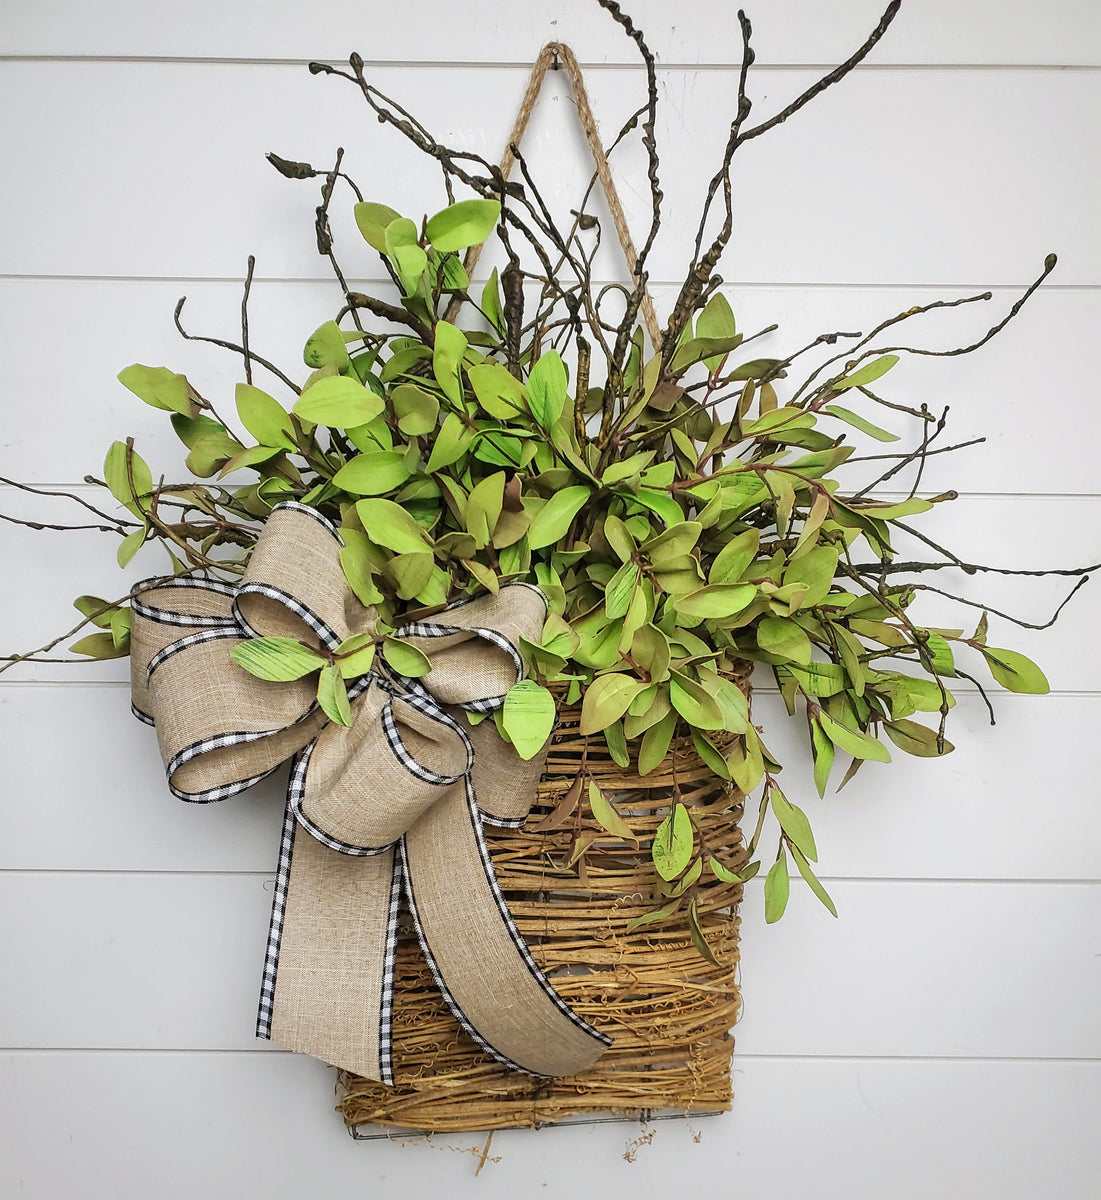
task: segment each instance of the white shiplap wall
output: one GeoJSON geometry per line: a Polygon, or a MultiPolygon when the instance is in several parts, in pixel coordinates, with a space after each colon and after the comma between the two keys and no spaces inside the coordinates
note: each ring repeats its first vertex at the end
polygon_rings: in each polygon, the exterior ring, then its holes
{"type": "MultiPolygon", "coordinates": [[[[305,1196],[381,1185],[406,1196],[662,1196],[681,1191],[910,1200],[936,1195],[1081,1200],[1098,1194],[1101,1066],[1098,879],[1101,666],[1092,589],[1046,635],[1004,634],[1046,664],[1054,695],[1004,698],[992,731],[977,696],[961,692],[953,758],[866,771],[839,797],[811,802],[826,874],[843,916],[835,924],[798,888],[783,924],[766,930],[754,888],[744,908],[745,1018],[738,1030],[735,1112],[720,1119],[662,1126],[631,1167],[620,1160],[632,1132],[617,1125],[497,1136],[492,1161],[475,1183],[469,1136],[413,1146],[350,1143],[331,1107],[331,1071],[253,1043],[250,1032],[280,808],[274,786],[209,809],[170,800],[150,733],[130,720],[120,666],[26,668],[0,677],[4,834],[0,843],[0,1194],[43,1198],[305,1196]]],[[[234,329],[244,255],[258,254],[254,342],[285,362],[335,303],[311,244],[313,191],[275,178],[261,152],[322,160],[340,143],[367,191],[399,208],[432,210],[436,177],[332,80],[310,79],[302,63],[360,48],[381,88],[408,102],[441,137],[497,155],[533,55],[550,36],[571,42],[589,71],[595,108],[609,130],[634,106],[638,81],[626,43],[588,0],[383,4],[164,0],[7,0],[0,15],[1,309],[6,334],[0,473],[45,485],[78,483],[119,433],[132,431],[156,470],[178,463],[165,423],[112,381],[131,360],[173,363],[213,394],[232,386],[235,363],[175,338],[169,315],[179,294],[197,331],[234,329]]],[[[953,405],[959,439],[988,431],[989,445],[931,465],[930,487],[957,486],[971,535],[941,523],[966,556],[1039,567],[1101,558],[1093,344],[1101,315],[1101,237],[1098,233],[1101,12],[1092,0],[910,0],[865,69],[746,155],[739,181],[739,237],[724,269],[743,329],[780,321],[786,348],[825,328],[857,328],[935,295],[993,288],[1000,313],[1053,248],[1063,256],[1056,276],[999,342],[971,360],[922,360],[895,371],[902,395],[953,405]]],[[[660,56],[667,212],[692,212],[731,105],[737,37],[732,10],[712,0],[642,0],[630,6],[660,56]]],[[[29,646],[66,624],[73,594],[124,590],[98,535],[40,535],[1,524],[3,651],[29,646]]],[[[763,0],[757,7],[757,111],[771,112],[859,42],[879,14],[872,0],[763,0]]],[[[585,164],[555,80],[528,143],[566,201],[585,164]]],[[[660,308],[684,258],[687,223],[674,217],[653,262],[660,308]]],[[[951,345],[990,322],[976,305],[926,323],[926,344],[951,345]]],[[[1042,620],[1059,589],[1007,580],[996,585],[1006,604],[1042,620]]],[[[770,694],[756,708],[794,775],[802,752],[770,694]]],[[[631,153],[621,159],[625,203],[638,224],[647,200],[631,153]]],[[[45,505],[0,487],[0,512],[41,515],[45,505]]]]}

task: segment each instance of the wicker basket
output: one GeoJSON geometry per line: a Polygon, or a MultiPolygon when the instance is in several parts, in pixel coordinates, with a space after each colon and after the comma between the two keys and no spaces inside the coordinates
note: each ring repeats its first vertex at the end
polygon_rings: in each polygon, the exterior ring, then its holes
{"type": "Polygon", "coordinates": [[[649,843],[675,794],[691,809],[707,854],[736,870],[746,858],[739,826],[743,796],[714,775],[697,754],[690,738],[678,738],[658,768],[644,777],[614,763],[601,737],[582,738],[578,732],[580,707],[560,706],[560,721],[529,825],[537,825],[575,778],[582,762],[639,836],[639,847],[605,834],[576,865],[565,869],[577,837],[601,832],[584,805],[563,826],[548,832],[486,828],[492,857],[511,911],[535,958],[567,1000],[588,1021],[613,1036],[614,1044],[590,1070],[563,1080],[541,1081],[504,1069],[482,1052],[462,1031],[445,1006],[410,930],[403,930],[396,963],[394,1046],[396,1084],[392,1088],[343,1072],[339,1107],[349,1127],[374,1125],[430,1132],[478,1131],[536,1126],[594,1112],[636,1117],[646,1111],[713,1112],[730,1108],[731,1028],[738,1018],[740,999],[734,976],[738,957],[738,885],[722,884],[706,871],[696,893],[700,924],[719,966],[705,961],[690,939],[683,907],[667,919],[627,931],[627,923],[667,902],[655,890],[649,843]]]}

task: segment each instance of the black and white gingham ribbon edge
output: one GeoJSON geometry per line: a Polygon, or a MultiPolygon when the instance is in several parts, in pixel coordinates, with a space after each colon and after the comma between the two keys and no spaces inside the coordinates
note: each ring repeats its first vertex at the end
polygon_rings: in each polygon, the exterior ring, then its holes
{"type": "MultiPolygon", "coordinates": [[[[236,625],[233,615],[224,616],[183,613],[148,604],[141,600],[138,594],[132,594],[130,607],[134,613],[156,623],[176,625],[183,627],[223,627],[236,625]]],[[[231,597],[237,594],[237,586],[219,581],[183,576],[182,577],[150,578],[136,585],[134,593],[178,588],[207,591],[231,597]]]]}
{"type": "Polygon", "coordinates": [[[305,814],[302,807],[305,796],[305,783],[308,772],[309,761],[316,743],[316,738],[296,756],[288,784],[288,805],[295,819],[310,836],[331,850],[352,857],[373,857],[385,852],[393,843],[389,843],[375,847],[363,847],[344,842],[329,835],[305,814]]]}
{"type": "Polygon", "coordinates": [[[270,1041],[274,1002],[274,996],[282,932],[285,915],[290,868],[297,822],[287,799],[282,828],[277,869],[257,1017],[256,1036],[270,1041]]]}
{"type": "Polygon", "coordinates": [[[512,818],[501,817],[492,815],[478,804],[477,809],[479,818],[483,823],[502,828],[517,829],[522,827],[528,819],[526,815],[522,817],[512,818]]]}
{"type": "Polygon", "coordinates": [[[147,668],[147,680],[152,678],[154,671],[173,655],[192,647],[213,640],[229,639],[242,640],[244,636],[234,623],[229,627],[219,626],[215,628],[206,629],[187,635],[167,645],[151,658],[147,668]]]}
{"type": "Polygon", "coordinates": [[[508,907],[495,874],[484,834],[472,781],[468,777],[466,781],[466,799],[483,870],[500,915],[516,948],[532,976],[559,1011],[581,1030],[607,1045],[611,1045],[613,1039],[595,1028],[576,1013],[556,990],[546,975],[535,962],[530,950],[516,926],[508,907]]]}
{"type": "MultiPolygon", "coordinates": [[[[453,775],[444,775],[422,766],[408,750],[402,739],[393,714],[393,698],[384,706],[380,715],[381,724],[388,746],[395,757],[407,772],[422,782],[436,786],[447,786],[456,782],[466,774],[472,764],[472,748],[469,740],[460,731],[459,735],[464,743],[467,760],[462,771],[453,775]]],[[[438,721],[442,726],[446,722],[438,721]]],[[[434,718],[434,714],[427,714],[434,718]]]]}
{"type": "Polygon", "coordinates": [[[257,638],[263,636],[251,626],[241,611],[240,601],[243,596],[258,594],[281,603],[302,620],[322,641],[330,650],[334,650],[340,645],[341,640],[329,625],[289,592],[272,584],[253,581],[241,585],[233,601],[233,613],[236,621],[247,636],[257,638]]]}
{"type": "MultiPolygon", "coordinates": [[[[545,611],[549,613],[549,601],[541,588],[534,584],[519,580],[500,585],[499,592],[511,588],[526,588],[536,593],[543,602],[545,611]]],[[[482,595],[471,597],[462,597],[449,603],[439,611],[445,613],[486,598],[482,595]]]]}
{"type": "Polygon", "coordinates": [[[420,947],[434,981],[450,1011],[468,1036],[487,1053],[504,1066],[534,1078],[547,1078],[520,1065],[498,1050],[477,1031],[450,991],[439,969],[424,931],[417,906],[411,875],[408,868],[408,860],[405,836],[399,841],[399,848],[402,872],[405,882],[405,893],[420,947]]]}
{"type": "Polygon", "coordinates": [[[381,1082],[387,1086],[393,1086],[394,1080],[393,1065],[393,1032],[394,984],[399,916],[403,877],[401,860],[395,851],[392,861],[391,883],[383,964],[379,1020],[379,1063],[381,1082]]]}
{"type": "Polygon", "coordinates": [[[297,512],[307,516],[311,517],[323,526],[343,548],[344,543],[340,536],[339,532],[332,522],[317,510],[298,501],[287,500],[279,503],[272,508],[272,514],[281,511],[297,512]]]}
{"type": "Polygon", "coordinates": [[[143,723],[155,728],[155,722],[154,718],[137,707],[138,706],[131,700],[131,711],[133,716],[143,723]]]}
{"type": "Polygon", "coordinates": [[[275,729],[258,731],[230,731],[205,738],[190,744],[176,753],[166,767],[169,789],[176,798],[193,803],[208,803],[218,801],[245,790],[274,772],[280,764],[250,778],[235,781],[199,792],[186,792],[175,786],[172,781],[173,776],[179,768],[200,755],[235,745],[251,743],[277,734],[302,722],[313,712],[316,706],[312,705],[303,715],[289,725],[275,729]]]}
{"type": "Polygon", "coordinates": [[[444,637],[462,633],[471,633],[489,642],[507,654],[515,667],[518,679],[523,677],[524,665],[523,660],[516,646],[506,637],[495,630],[485,627],[448,626],[434,622],[414,622],[395,630],[395,637],[418,637],[428,639],[444,637]]]}

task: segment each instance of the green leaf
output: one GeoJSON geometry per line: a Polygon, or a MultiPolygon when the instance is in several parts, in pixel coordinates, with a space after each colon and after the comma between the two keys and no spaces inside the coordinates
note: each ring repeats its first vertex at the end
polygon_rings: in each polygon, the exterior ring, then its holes
{"type": "Polygon", "coordinates": [[[488,361],[467,368],[467,375],[479,404],[486,413],[499,420],[509,421],[526,412],[526,391],[523,383],[509,372],[503,364],[488,361]]]}
{"type": "Polygon", "coordinates": [[[317,699],[322,709],[333,723],[345,727],[350,726],[352,722],[351,711],[344,679],[338,666],[331,665],[323,667],[318,680],[317,699]]]}
{"type": "Polygon", "coordinates": [[[704,734],[694,729],[692,733],[692,740],[697,753],[703,761],[716,776],[728,781],[732,778],[730,769],[723,756],[704,734]]]}
{"type": "Polygon", "coordinates": [[[718,359],[737,347],[742,342],[742,336],[736,333],[723,337],[699,337],[687,339],[677,348],[669,367],[670,374],[677,375],[693,365],[708,358],[718,359]]]}
{"type": "Polygon", "coordinates": [[[482,290],[480,307],[495,329],[501,334],[505,331],[505,322],[500,297],[498,269],[494,267],[482,290]]]}
{"type": "Polygon", "coordinates": [[[788,661],[805,665],[810,663],[812,654],[812,644],[806,632],[791,619],[766,615],[759,623],[756,629],[757,642],[759,649],[788,661]]]}
{"type": "Polygon", "coordinates": [[[387,249],[385,233],[388,226],[396,220],[400,220],[400,214],[386,205],[370,202],[360,202],[355,205],[353,211],[357,227],[366,241],[381,254],[387,254],[387,249]]]}
{"type": "Polygon", "coordinates": [[[635,697],[646,685],[636,677],[618,673],[612,673],[597,677],[589,686],[584,695],[579,731],[584,735],[598,732],[622,717],[635,697]]]}
{"type": "Polygon", "coordinates": [[[851,410],[837,405],[827,405],[822,411],[831,415],[856,428],[880,442],[893,442],[899,440],[899,435],[892,433],[877,426],[851,410]]]}
{"type": "Polygon", "coordinates": [[[890,752],[878,739],[867,733],[850,729],[821,710],[817,716],[824,732],[836,746],[858,759],[885,762],[890,762],[890,752]]]}
{"type": "Polygon", "coordinates": [[[167,368],[134,364],[123,369],[117,376],[118,380],[145,403],[155,408],[172,411],[187,417],[194,416],[196,405],[191,396],[188,381],[184,375],[174,373],[167,368]]]}
{"type": "Polygon", "coordinates": [[[804,812],[797,806],[788,801],[779,788],[774,785],[769,790],[771,807],[784,832],[794,845],[811,861],[817,861],[817,850],[809,822],[804,812]]]}
{"type": "Polygon", "coordinates": [[[658,874],[663,880],[669,881],[677,877],[688,865],[692,857],[694,845],[694,828],[685,806],[678,801],[657,829],[652,847],[652,858],[658,874]]]}
{"type": "Polygon", "coordinates": [[[478,549],[483,549],[490,544],[494,530],[502,514],[505,480],[505,472],[499,471],[480,481],[470,492],[464,507],[464,523],[478,549]]]}
{"type": "Polygon", "coordinates": [[[588,487],[576,485],[556,492],[532,518],[532,524],[528,534],[528,543],[531,549],[536,550],[559,542],[566,534],[574,518],[589,499],[590,491],[588,487]]]}
{"type": "Polygon", "coordinates": [[[387,254],[394,266],[407,296],[413,295],[421,277],[427,268],[427,253],[418,243],[416,226],[412,221],[405,218],[399,218],[388,224],[384,235],[387,254]]]}
{"type": "Polygon", "coordinates": [[[716,966],[720,965],[707,941],[699,922],[697,899],[693,898],[689,905],[688,914],[688,921],[690,936],[697,950],[705,960],[716,966]]]}
{"type": "Polygon", "coordinates": [[[501,205],[497,200],[471,199],[457,202],[440,211],[428,220],[425,232],[430,243],[440,252],[456,251],[484,242],[492,231],[499,217],[501,205]]]}
{"type": "Polygon", "coordinates": [[[779,856],[767,874],[764,885],[765,917],[767,923],[774,923],[782,917],[788,903],[790,883],[786,852],[781,848],[779,856]]]}
{"type": "Polygon", "coordinates": [[[819,796],[824,797],[826,792],[829,776],[835,757],[835,750],[834,746],[817,721],[813,719],[810,724],[813,757],[814,761],[813,776],[819,796]]]}
{"type": "Polygon", "coordinates": [[[307,340],[303,352],[303,358],[306,365],[314,369],[318,369],[328,366],[334,366],[340,369],[348,367],[350,363],[343,332],[335,321],[330,320],[319,326],[307,340]]]}
{"type": "Polygon", "coordinates": [[[758,594],[753,584],[710,584],[677,599],[676,608],[678,614],[705,619],[720,619],[733,616],[745,610],[758,594]]]}
{"type": "Polygon", "coordinates": [[[1026,694],[1045,694],[1050,690],[1048,681],[1040,667],[1024,655],[1013,650],[981,646],[981,650],[994,680],[1011,692],[1026,694]]]}
{"type": "Polygon", "coordinates": [[[662,720],[647,730],[642,739],[638,757],[638,770],[640,775],[648,774],[661,764],[667,754],[678,719],[678,714],[671,710],[662,720]]]}
{"type": "Polygon", "coordinates": [[[724,728],[725,722],[723,711],[716,699],[700,684],[690,678],[682,672],[674,670],[671,674],[670,683],[670,701],[678,713],[691,725],[699,729],[707,729],[716,730],[724,728]]]}
{"type": "Polygon", "coordinates": [[[432,433],[436,428],[439,411],[439,402],[436,397],[414,384],[403,383],[392,389],[391,398],[400,431],[408,436],[422,436],[432,433]]]}
{"type": "Polygon", "coordinates": [[[404,452],[395,450],[363,453],[349,460],[333,477],[332,481],[335,486],[353,495],[366,496],[376,496],[393,491],[402,485],[411,475],[404,452]]]}
{"type": "Polygon", "coordinates": [[[743,883],[757,874],[760,868],[760,861],[751,862],[739,872],[732,872],[714,857],[710,857],[708,864],[713,875],[722,882],[731,883],[743,883]]]}
{"type": "Polygon", "coordinates": [[[797,847],[791,850],[800,873],[811,889],[814,894],[832,915],[836,918],[838,914],[833,901],[821,883],[815,875],[806,858],[797,847]]]}
{"type": "Polygon", "coordinates": [[[368,608],[382,603],[384,598],[374,582],[374,574],[369,542],[366,535],[355,529],[342,529],[341,536],[345,544],[341,549],[339,555],[340,563],[346,580],[359,600],[368,608]]]}
{"type": "Polygon", "coordinates": [[[112,495],[118,500],[133,514],[140,517],[150,509],[151,501],[148,497],[153,487],[152,473],[140,455],[125,443],[116,440],[109,448],[104,463],[104,478],[112,495]]]}
{"type": "Polygon", "coordinates": [[[435,327],[433,358],[433,374],[447,397],[457,406],[462,406],[462,396],[461,367],[467,347],[467,339],[464,333],[453,325],[445,321],[439,321],[435,327]]]}
{"type": "Polygon", "coordinates": [[[257,678],[270,681],[289,681],[298,679],[327,664],[327,659],[303,645],[297,639],[286,637],[263,637],[249,639],[234,646],[229,653],[233,661],[257,678]]]}
{"type": "Polygon", "coordinates": [[[123,649],[128,649],[131,629],[131,612],[129,608],[119,608],[112,612],[110,620],[111,635],[116,648],[123,649]]]}
{"type": "Polygon", "coordinates": [[[244,449],[238,441],[225,432],[208,434],[199,437],[191,448],[186,460],[187,467],[194,474],[202,478],[211,477],[227,460],[244,449]]]}
{"type": "Polygon", "coordinates": [[[758,551],[760,539],[760,530],[751,528],[732,538],[722,549],[715,558],[709,571],[708,580],[709,584],[725,584],[736,583],[754,560],[758,551]]]}
{"type": "Polygon", "coordinates": [[[120,568],[126,567],[144,543],[147,532],[147,528],[141,528],[133,531],[123,538],[117,549],[116,558],[120,568]]]}
{"type": "Polygon", "coordinates": [[[260,389],[245,383],[237,383],[235,391],[236,408],[241,421],[248,433],[262,445],[278,447],[288,450],[297,449],[289,415],[273,397],[260,389]]]}
{"type": "Polygon", "coordinates": [[[638,842],[638,837],[608,799],[594,780],[589,780],[588,795],[590,809],[595,820],[609,833],[624,839],[638,842]]]}
{"type": "Polygon", "coordinates": [[[937,741],[937,732],[916,722],[904,719],[883,722],[883,726],[892,742],[905,752],[918,757],[938,757],[954,750],[954,745],[945,738],[942,751],[938,750],[937,741]]]}
{"type": "Polygon", "coordinates": [[[529,373],[527,384],[528,401],[530,409],[537,422],[545,428],[549,428],[555,424],[563,412],[568,388],[568,379],[565,365],[556,351],[550,349],[540,357],[529,373]]]}
{"type": "Polygon", "coordinates": [[[502,710],[502,722],[512,744],[521,758],[527,760],[534,758],[543,748],[554,729],[556,718],[556,705],[553,695],[544,687],[533,680],[522,680],[509,689],[502,710]]]}
{"type": "Polygon", "coordinates": [[[438,472],[453,464],[466,453],[476,434],[474,430],[468,428],[457,414],[451,413],[446,416],[435,440],[425,470],[429,475],[438,472]]]}
{"type": "Polygon", "coordinates": [[[97,633],[88,635],[80,639],[70,647],[71,652],[88,656],[98,660],[106,660],[124,657],[129,653],[129,645],[117,645],[111,633],[97,633]]]}
{"type": "Polygon", "coordinates": [[[703,528],[697,521],[681,521],[672,525],[659,534],[645,540],[639,548],[655,565],[662,565],[689,554],[695,547],[703,528]]]}
{"type": "Polygon", "coordinates": [[[666,919],[670,916],[679,908],[681,901],[679,897],[674,899],[661,908],[632,919],[625,927],[625,932],[630,932],[643,925],[658,922],[666,919]]]}
{"type": "Polygon", "coordinates": [[[346,640],[351,643],[365,639],[367,643],[353,650],[346,642],[339,648],[342,655],[336,662],[341,674],[346,680],[366,675],[371,671],[376,655],[376,646],[371,635],[360,635],[360,637],[346,640]]]}
{"type": "Polygon", "coordinates": [[[400,505],[388,499],[373,498],[357,501],[356,512],[370,540],[376,544],[401,554],[426,552],[431,548],[425,531],[417,521],[400,505]]]}
{"type": "Polygon", "coordinates": [[[446,599],[446,588],[443,594],[430,600],[422,597],[426,590],[431,588],[435,574],[434,557],[428,550],[421,552],[413,552],[397,555],[387,563],[387,573],[392,578],[399,598],[405,600],[419,598],[426,604],[443,603],[446,599]]]}
{"type": "Polygon", "coordinates": [[[92,595],[81,595],[74,602],[74,607],[94,625],[104,629],[110,629],[112,614],[118,608],[110,602],[92,595]]]}
{"type": "Polygon", "coordinates": [[[899,361],[899,355],[888,354],[875,359],[834,383],[831,390],[835,392],[845,390],[849,388],[866,386],[881,377],[899,361]]]}
{"type": "Polygon", "coordinates": [[[383,399],[357,380],[348,376],[330,375],[321,378],[305,389],[294,405],[293,412],[302,419],[311,423],[341,429],[351,428],[368,423],[384,411],[385,405],[383,399]]]}
{"type": "Polygon", "coordinates": [[[416,678],[426,675],[431,669],[431,663],[428,657],[418,648],[398,638],[386,637],[382,644],[383,655],[389,665],[399,674],[407,677],[416,678]]]}

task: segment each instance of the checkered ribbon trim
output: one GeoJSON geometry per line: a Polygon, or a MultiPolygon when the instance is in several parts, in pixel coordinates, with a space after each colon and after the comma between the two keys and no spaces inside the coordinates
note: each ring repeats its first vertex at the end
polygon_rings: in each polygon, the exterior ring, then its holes
{"type": "MultiPolygon", "coordinates": [[[[232,663],[229,650],[275,619],[282,637],[298,623],[302,639],[323,652],[374,626],[374,613],[357,604],[339,571],[340,534],[323,516],[297,502],[275,508],[240,587],[191,579],[158,580],[135,600],[135,716],[157,728],[172,794],[189,802],[210,803],[247,789],[292,758],[257,1022],[258,1035],[392,1085],[394,963],[401,896],[406,898],[425,957],[442,994],[462,1027],[486,1053],[511,1068],[538,1076],[572,1073],[595,1059],[610,1041],[571,1010],[536,964],[514,923],[493,873],[482,822],[518,827],[515,798],[500,817],[474,793],[478,762],[461,710],[485,714],[502,705],[509,681],[523,678],[524,665],[513,636],[538,638],[546,608],[542,593],[526,584],[503,588],[498,595],[451,605],[431,619],[408,623],[395,636],[418,639],[433,662],[433,639],[440,639],[451,687],[486,678],[494,694],[470,694],[448,704],[433,692],[432,671],[418,681],[397,676],[379,658],[371,673],[348,686],[353,722],[347,729],[328,722],[303,684],[256,680],[232,663]],[[334,931],[324,910],[312,925],[301,914],[346,899],[295,901],[312,883],[350,871],[348,888],[361,886],[378,900],[351,918],[359,933],[334,931]],[[469,955],[483,944],[504,964],[500,993],[471,997],[460,968],[470,936],[469,955]],[[329,1012],[300,968],[301,961],[328,961],[322,975],[347,974],[334,992],[341,1000],[329,1012]],[[462,850],[433,842],[439,804],[460,822],[462,850]],[[479,907],[468,914],[451,911],[469,900],[463,894],[439,901],[463,872],[479,907]],[[318,846],[300,863],[295,844],[302,833],[318,846]],[[357,965],[344,943],[371,947],[369,960],[357,965]],[[283,953],[290,953],[296,966],[286,981],[279,975],[283,953]],[[526,1024],[512,1013],[521,1001],[536,1009],[526,1024]],[[330,868],[316,867],[318,853],[339,856],[330,868]],[[547,1051],[546,1038],[558,1034],[565,1049],[547,1051]],[[214,694],[214,702],[187,704],[193,695],[214,694]],[[378,1009],[371,1021],[354,1004],[378,1009]]],[[[478,743],[495,760],[484,779],[524,779],[525,764],[493,733],[493,744],[478,743]]]]}

